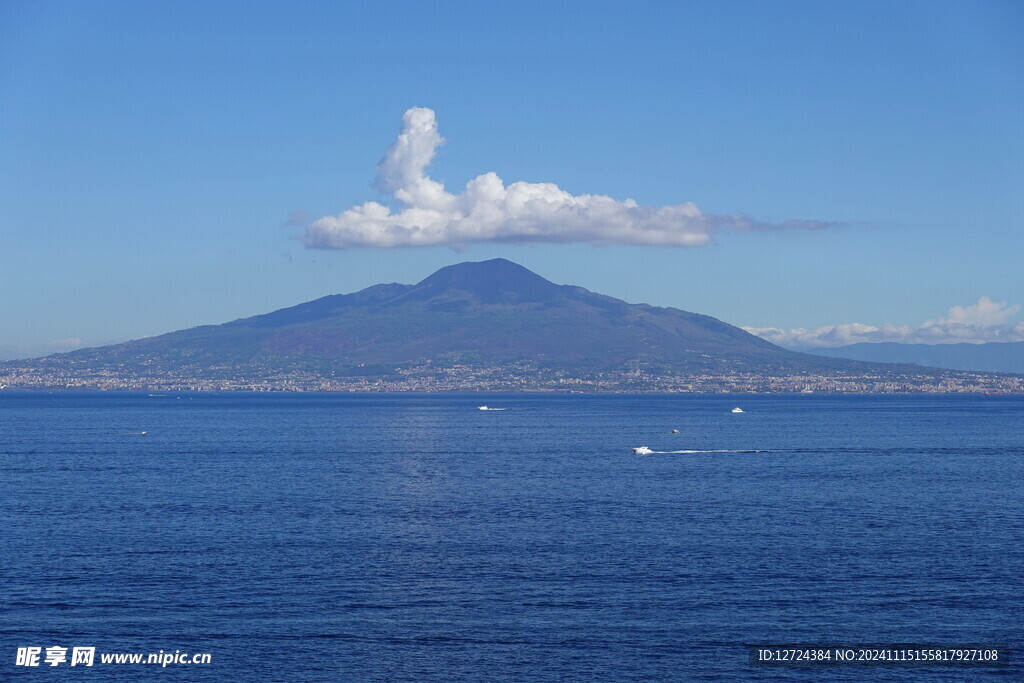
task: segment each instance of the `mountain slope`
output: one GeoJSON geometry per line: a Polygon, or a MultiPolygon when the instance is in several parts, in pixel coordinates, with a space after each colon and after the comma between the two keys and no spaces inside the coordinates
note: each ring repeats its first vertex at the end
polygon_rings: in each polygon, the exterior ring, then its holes
{"type": "MultiPolygon", "coordinates": [[[[508,260],[498,259],[445,267],[415,285],[381,284],[348,295],[332,295],[276,311],[217,325],[203,326],[115,345],[81,350],[27,361],[0,363],[0,386],[62,388],[134,388],[396,390],[418,389],[447,390],[459,388],[558,389],[576,386],[594,390],[695,391],[699,390],[826,391],[976,390],[981,385],[932,369],[860,362],[788,351],[715,318],[676,309],[629,303],[570,285],[557,285],[508,260]]],[[[1003,384],[989,382],[984,389],[1004,389],[1003,384]]]]}
{"type": "Polygon", "coordinates": [[[887,342],[883,343],[859,343],[840,347],[816,349],[806,352],[818,355],[874,362],[897,363],[912,363],[925,366],[958,370],[1015,373],[1024,373],[1024,342],[996,342],[980,344],[907,344],[887,342]]]}
{"type": "Polygon", "coordinates": [[[184,365],[227,366],[252,362],[336,371],[364,366],[400,366],[417,363],[507,363],[530,361],[541,365],[598,371],[640,366],[691,371],[762,370],[812,371],[850,364],[789,351],[711,317],[675,309],[628,303],[578,287],[555,284],[512,262],[496,260],[447,266],[415,285],[382,284],[348,295],[334,295],[284,309],[215,326],[204,326],[116,345],[72,352],[64,355],[92,366],[143,362],[166,370],[184,365]]]}

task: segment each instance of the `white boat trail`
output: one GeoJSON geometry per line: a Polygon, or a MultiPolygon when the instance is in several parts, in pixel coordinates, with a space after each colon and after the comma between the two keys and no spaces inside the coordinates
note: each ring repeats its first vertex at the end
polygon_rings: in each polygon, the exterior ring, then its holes
{"type": "Polygon", "coordinates": [[[761,449],[711,449],[705,450],[689,449],[681,450],[659,451],[653,450],[647,447],[632,448],[634,454],[640,455],[661,454],[701,454],[724,453],[767,453],[773,451],[761,449]]]}

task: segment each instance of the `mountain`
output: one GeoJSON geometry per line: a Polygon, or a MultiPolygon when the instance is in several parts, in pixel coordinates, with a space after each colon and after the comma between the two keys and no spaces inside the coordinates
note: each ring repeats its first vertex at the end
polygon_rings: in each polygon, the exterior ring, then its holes
{"type": "Polygon", "coordinates": [[[415,285],[379,284],[352,294],[332,295],[280,310],[219,325],[202,326],[120,344],[0,364],[0,383],[15,387],[351,389],[555,388],[628,389],[809,388],[807,377],[868,377],[870,382],[890,381],[899,368],[788,351],[715,318],[676,309],[629,303],[573,286],[555,284],[504,258],[445,267],[415,285]]]}
{"type": "Polygon", "coordinates": [[[893,363],[909,363],[938,368],[989,372],[1024,373],[1024,342],[997,342],[978,344],[961,343],[953,344],[908,344],[888,342],[884,343],[860,343],[832,348],[822,348],[806,351],[818,355],[865,361],[893,363]]]}

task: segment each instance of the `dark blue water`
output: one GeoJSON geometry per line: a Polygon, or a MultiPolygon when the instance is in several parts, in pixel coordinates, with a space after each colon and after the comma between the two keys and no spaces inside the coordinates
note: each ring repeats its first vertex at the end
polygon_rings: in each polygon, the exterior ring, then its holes
{"type": "Polygon", "coordinates": [[[258,395],[5,394],[0,394],[0,520],[3,528],[0,675],[93,680],[441,681],[446,680],[1019,680],[1024,677],[1024,397],[910,396],[258,395]],[[994,642],[1016,647],[1011,669],[752,669],[745,642],[994,642]],[[98,652],[204,652],[213,655],[209,666],[15,667],[17,646],[95,646],[98,652]],[[765,452],[632,455],[634,445],[660,450],[759,450],[765,452]],[[508,409],[483,412],[479,403],[508,409]]]}

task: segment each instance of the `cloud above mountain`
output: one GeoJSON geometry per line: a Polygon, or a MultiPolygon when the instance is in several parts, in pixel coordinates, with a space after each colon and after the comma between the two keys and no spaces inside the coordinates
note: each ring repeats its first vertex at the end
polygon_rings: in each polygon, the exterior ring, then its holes
{"type": "Polygon", "coordinates": [[[934,344],[951,343],[1024,342],[1024,320],[1014,323],[1010,319],[1021,310],[1021,305],[995,301],[983,295],[976,303],[966,306],[952,306],[945,317],[927,321],[916,327],[889,324],[876,326],[859,323],[847,323],[810,329],[800,328],[789,329],[743,327],[747,331],[784,347],[801,348],[834,347],[863,342],[890,342],[934,344]]]}
{"type": "Polygon", "coordinates": [[[941,319],[924,323],[924,327],[942,325],[955,325],[981,327],[997,327],[1005,324],[1009,318],[1021,310],[1020,304],[1009,305],[1004,302],[996,302],[985,296],[981,296],[977,303],[965,307],[955,306],[950,308],[946,317],[941,319]]]}
{"type": "Polygon", "coordinates": [[[309,247],[326,248],[463,246],[483,242],[526,243],[584,243],[594,245],[632,245],[674,247],[697,247],[709,244],[717,230],[821,229],[835,224],[811,220],[790,220],[779,223],[760,222],[742,215],[720,215],[704,213],[692,201],[670,206],[644,206],[631,199],[620,201],[604,195],[572,195],[552,183],[514,182],[506,186],[497,173],[487,172],[469,181],[461,194],[451,194],[442,183],[427,176],[427,168],[444,140],[439,133],[435,113],[430,108],[414,107],[404,113],[402,130],[379,165],[374,187],[390,196],[398,206],[398,210],[373,200],[347,209],[337,216],[324,216],[307,225],[304,241],[309,247]]]}

